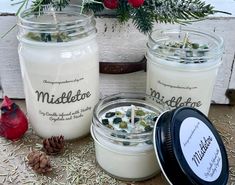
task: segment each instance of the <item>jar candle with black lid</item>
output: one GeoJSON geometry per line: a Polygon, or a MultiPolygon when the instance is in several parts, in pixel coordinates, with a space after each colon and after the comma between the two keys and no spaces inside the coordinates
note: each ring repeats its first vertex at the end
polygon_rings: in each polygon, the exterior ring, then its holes
{"type": "Polygon", "coordinates": [[[149,179],[161,171],[170,185],[226,185],[228,178],[228,161],[226,151],[222,141],[216,129],[207,117],[197,109],[189,107],[183,107],[171,110],[162,102],[155,98],[144,94],[128,93],[120,93],[122,94],[113,95],[102,100],[95,106],[91,130],[91,134],[95,142],[96,159],[98,163],[107,173],[116,178],[129,181],[137,181],[149,179]]]}
{"type": "Polygon", "coordinates": [[[162,171],[170,185],[226,185],[228,180],[229,171],[228,166],[228,161],[226,151],[223,142],[215,128],[208,118],[200,111],[194,108],[187,107],[184,107],[168,111],[159,116],[154,129],[154,147],[159,164],[162,171]]]}

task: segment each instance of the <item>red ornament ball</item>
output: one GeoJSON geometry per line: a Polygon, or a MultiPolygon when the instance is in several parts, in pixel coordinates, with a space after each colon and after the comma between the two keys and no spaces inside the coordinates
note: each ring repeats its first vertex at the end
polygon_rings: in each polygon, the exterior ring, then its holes
{"type": "Polygon", "coordinates": [[[128,3],[134,8],[138,8],[143,5],[144,1],[145,0],[128,0],[128,3]]]}
{"type": "Polygon", "coordinates": [[[116,9],[118,6],[118,0],[104,0],[103,3],[106,8],[111,9],[116,9]]]}

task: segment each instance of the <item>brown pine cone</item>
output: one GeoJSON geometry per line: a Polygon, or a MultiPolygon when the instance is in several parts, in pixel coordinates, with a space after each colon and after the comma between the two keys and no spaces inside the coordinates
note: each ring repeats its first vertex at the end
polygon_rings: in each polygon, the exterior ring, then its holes
{"type": "Polygon", "coordinates": [[[46,173],[52,170],[49,158],[44,152],[36,151],[31,151],[33,152],[29,153],[27,157],[29,166],[36,172],[39,173],[46,173]]]}
{"type": "Polygon", "coordinates": [[[64,137],[62,136],[52,136],[51,138],[45,139],[44,138],[43,144],[43,148],[45,152],[49,155],[55,155],[61,153],[63,151],[65,143],[64,141],[64,137]]]}

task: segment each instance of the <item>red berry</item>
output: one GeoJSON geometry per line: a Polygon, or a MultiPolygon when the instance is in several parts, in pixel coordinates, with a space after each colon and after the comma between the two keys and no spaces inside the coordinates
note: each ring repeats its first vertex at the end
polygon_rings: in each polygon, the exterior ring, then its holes
{"type": "Polygon", "coordinates": [[[128,0],[128,3],[134,8],[139,8],[142,4],[143,6],[144,0],[128,0]]]}
{"type": "Polygon", "coordinates": [[[104,0],[103,3],[106,8],[111,9],[116,9],[118,6],[118,0],[104,0]]]}

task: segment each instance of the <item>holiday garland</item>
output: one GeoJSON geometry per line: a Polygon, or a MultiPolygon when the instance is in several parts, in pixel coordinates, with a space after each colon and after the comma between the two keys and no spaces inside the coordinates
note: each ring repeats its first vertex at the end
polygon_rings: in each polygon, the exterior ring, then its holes
{"type": "MultiPolygon", "coordinates": [[[[109,9],[116,10],[116,15],[118,19],[121,23],[126,23],[130,18],[134,24],[139,31],[145,33],[145,34],[149,32],[153,29],[154,22],[163,23],[179,23],[183,24],[188,23],[185,21],[189,21],[201,19],[207,16],[222,11],[215,10],[214,7],[209,4],[207,4],[203,1],[199,0],[82,0],[82,10],[93,10],[95,13],[103,11],[105,9],[109,9]]],[[[31,7],[32,11],[38,11],[43,5],[52,4],[55,8],[60,10],[69,4],[69,0],[35,0],[31,7]]],[[[18,12],[27,4],[29,0],[20,1],[22,4],[18,12]]],[[[221,13],[226,13],[225,11],[221,13]]]]}

